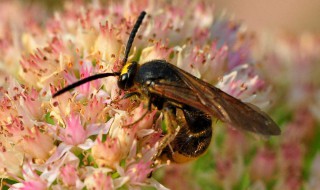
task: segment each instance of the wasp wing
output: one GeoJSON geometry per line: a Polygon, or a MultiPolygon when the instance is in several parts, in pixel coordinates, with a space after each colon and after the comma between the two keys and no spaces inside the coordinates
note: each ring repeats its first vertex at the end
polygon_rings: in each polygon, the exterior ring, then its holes
{"type": "Polygon", "coordinates": [[[150,92],[182,104],[189,105],[213,116],[224,122],[241,129],[265,135],[279,135],[281,132],[276,123],[265,113],[255,106],[245,103],[231,96],[217,88],[199,79],[175,66],[168,63],[184,83],[185,84],[178,84],[173,82],[162,80],[155,81],[155,83],[149,87],[150,92]]]}

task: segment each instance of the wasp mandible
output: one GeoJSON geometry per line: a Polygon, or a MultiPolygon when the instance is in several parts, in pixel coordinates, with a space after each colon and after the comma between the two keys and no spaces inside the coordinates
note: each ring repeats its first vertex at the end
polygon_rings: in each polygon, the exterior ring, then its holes
{"type": "Polygon", "coordinates": [[[207,149],[210,143],[212,136],[212,117],[216,118],[240,129],[268,136],[273,135],[278,135],[281,133],[280,129],[274,121],[265,113],[252,105],[243,102],[222,91],[214,86],[163,60],[155,60],[149,61],[140,65],[136,61],[128,62],[128,56],[130,51],[136,34],[146,14],[143,10],[138,18],[130,34],[125,50],[125,54],[122,63],[122,68],[120,72],[96,74],[78,81],[56,92],[53,96],[53,98],[71,89],[90,81],[105,77],[114,76],[118,76],[118,87],[127,92],[125,98],[137,95],[146,99],[149,111],[154,107],[163,112],[166,125],[167,131],[159,144],[157,153],[153,158],[154,160],[160,157],[170,160],[177,163],[185,162],[196,158],[204,153],[207,149]]]}

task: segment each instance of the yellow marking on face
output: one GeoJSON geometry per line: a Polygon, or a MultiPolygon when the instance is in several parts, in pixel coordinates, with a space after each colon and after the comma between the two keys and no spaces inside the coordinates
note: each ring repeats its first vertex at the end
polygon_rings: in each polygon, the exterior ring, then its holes
{"type": "Polygon", "coordinates": [[[132,65],[132,62],[127,62],[123,67],[121,70],[121,74],[119,75],[122,75],[128,72],[128,68],[132,65]]]}

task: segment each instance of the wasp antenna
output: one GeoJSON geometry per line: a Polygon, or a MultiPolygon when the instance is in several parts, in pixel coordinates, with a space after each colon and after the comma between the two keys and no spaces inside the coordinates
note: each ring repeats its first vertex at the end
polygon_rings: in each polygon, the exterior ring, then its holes
{"type": "Polygon", "coordinates": [[[139,16],[130,34],[126,47],[125,52],[125,56],[123,60],[123,64],[125,64],[127,61],[128,56],[132,46],[132,44],[134,40],[136,34],[146,14],[146,12],[144,11],[142,11],[139,16]]]}
{"type": "Polygon", "coordinates": [[[88,77],[78,81],[74,83],[69,85],[53,94],[53,98],[54,98],[74,88],[88,82],[102,78],[108,77],[111,76],[118,76],[121,74],[118,72],[114,72],[116,73],[102,73],[94,75],[88,77]]]}

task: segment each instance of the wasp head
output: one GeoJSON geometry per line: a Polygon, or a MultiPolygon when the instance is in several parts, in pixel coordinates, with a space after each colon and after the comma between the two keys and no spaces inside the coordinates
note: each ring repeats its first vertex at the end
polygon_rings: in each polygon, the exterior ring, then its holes
{"type": "Polygon", "coordinates": [[[126,90],[132,87],[134,83],[134,78],[138,68],[138,63],[134,61],[133,62],[129,62],[125,64],[121,71],[118,81],[118,85],[120,89],[125,90],[126,90]]]}

